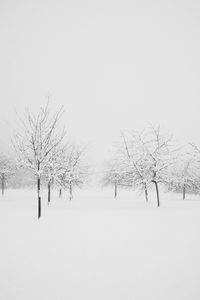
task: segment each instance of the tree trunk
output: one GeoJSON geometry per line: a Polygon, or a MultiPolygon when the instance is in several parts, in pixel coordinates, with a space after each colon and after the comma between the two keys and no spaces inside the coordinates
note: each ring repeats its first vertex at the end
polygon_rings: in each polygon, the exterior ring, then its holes
{"type": "Polygon", "coordinates": [[[72,186],[71,182],[69,188],[70,195],[70,199],[71,201],[73,197],[72,190],[72,186]]]}
{"type": "Polygon", "coordinates": [[[62,196],[62,189],[59,189],[59,198],[63,197],[62,196]]]}
{"type": "Polygon", "coordinates": [[[157,205],[159,208],[160,204],[159,193],[158,187],[158,184],[155,180],[154,182],[156,190],[157,198],[157,205]]]}
{"type": "Polygon", "coordinates": [[[48,185],[48,206],[50,204],[51,198],[51,184],[49,180],[48,185]]]}
{"type": "Polygon", "coordinates": [[[148,201],[148,192],[146,184],[145,185],[145,197],[147,203],[148,201]]]}
{"type": "Polygon", "coordinates": [[[2,198],[4,196],[5,184],[5,176],[6,175],[2,174],[2,198]]]}
{"type": "Polygon", "coordinates": [[[115,186],[114,194],[114,198],[118,197],[117,196],[117,183],[115,182],[114,188],[115,186]]]}
{"type": "Polygon", "coordinates": [[[183,200],[185,200],[186,191],[185,186],[185,185],[184,183],[183,190],[183,200]]]}
{"type": "Polygon", "coordinates": [[[40,176],[38,174],[37,182],[37,186],[38,200],[38,220],[41,216],[41,203],[40,188],[41,184],[40,180],[40,176]]]}
{"type": "Polygon", "coordinates": [[[38,200],[38,220],[41,216],[41,197],[39,197],[38,200]]]}

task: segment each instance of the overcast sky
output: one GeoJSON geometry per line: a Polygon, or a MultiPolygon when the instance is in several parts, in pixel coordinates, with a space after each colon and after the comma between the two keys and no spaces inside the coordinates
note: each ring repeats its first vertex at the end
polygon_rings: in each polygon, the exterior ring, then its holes
{"type": "Polygon", "coordinates": [[[15,126],[15,109],[20,115],[26,106],[34,110],[46,103],[48,94],[51,96],[51,106],[53,110],[63,104],[66,109],[65,123],[74,138],[83,141],[93,141],[93,156],[103,156],[121,129],[139,129],[149,123],[159,123],[181,141],[195,141],[200,145],[200,40],[200,0],[167,0],[163,1],[147,0],[100,0],[95,1],[73,0],[65,1],[35,0],[28,1],[0,0],[0,130],[1,128],[0,145],[4,151],[8,146],[8,137],[15,126]]]}

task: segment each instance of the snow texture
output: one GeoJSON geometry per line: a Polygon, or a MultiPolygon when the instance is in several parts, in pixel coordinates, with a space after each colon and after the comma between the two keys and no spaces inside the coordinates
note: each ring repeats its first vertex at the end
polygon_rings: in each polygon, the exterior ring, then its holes
{"type": "Polygon", "coordinates": [[[35,191],[7,190],[4,198],[0,200],[0,236],[1,240],[0,255],[0,299],[5,300],[80,300],[134,300],[200,300],[200,287],[199,283],[200,273],[200,201],[199,196],[189,196],[184,202],[179,194],[161,194],[161,207],[157,209],[155,195],[150,193],[149,203],[145,203],[144,197],[131,192],[121,191],[118,198],[114,200],[111,189],[104,189],[99,191],[89,190],[76,191],[74,199],[69,202],[67,193],[63,193],[63,198],[58,198],[58,192],[53,190],[51,206],[47,205],[47,194],[42,191],[43,211],[42,218],[37,221],[37,202],[35,191]]]}

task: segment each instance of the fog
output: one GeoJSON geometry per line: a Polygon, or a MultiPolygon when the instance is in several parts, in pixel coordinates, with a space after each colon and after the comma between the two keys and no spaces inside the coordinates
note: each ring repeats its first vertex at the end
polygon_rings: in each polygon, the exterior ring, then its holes
{"type": "Polygon", "coordinates": [[[105,158],[109,149],[118,137],[121,129],[140,129],[149,123],[160,124],[165,131],[172,133],[179,143],[195,141],[198,145],[199,141],[198,130],[199,126],[200,66],[200,42],[199,38],[200,28],[200,1],[113,1],[10,1],[0,2],[0,44],[0,80],[1,84],[0,95],[0,126],[1,130],[0,145],[4,152],[11,148],[10,138],[16,125],[16,112],[22,116],[26,107],[35,112],[42,105],[46,104],[48,95],[50,98],[50,105],[53,111],[64,104],[66,113],[63,120],[70,136],[82,143],[91,143],[91,157],[96,160],[105,158]]]}

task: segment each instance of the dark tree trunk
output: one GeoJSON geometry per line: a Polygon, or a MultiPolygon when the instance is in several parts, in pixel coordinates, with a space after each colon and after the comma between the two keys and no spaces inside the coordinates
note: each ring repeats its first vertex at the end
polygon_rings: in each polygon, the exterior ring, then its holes
{"type": "Polygon", "coordinates": [[[40,180],[40,176],[38,174],[37,182],[37,186],[38,200],[38,220],[41,216],[41,203],[40,188],[41,184],[40,180]]]}
{"type": "Polygon", "coordinates": [[[5,176],[6,175],[2,174],[2,198],[4,196],[5,184],[5,176]]]}
{"type": "Polygon", "coordinates": [[[59,189],[59,198],[63,197],[62,196],[62,189],[59,189]]]}
{"type": "Polygon", "coordinates": [[[38,220],[41,216],[41,197],[39,197],[38,200],[38,220]]]}
{"type": "Polygon", "coordinates": [[[184,184],[183,189],[183,200],[185,200],[186,191],[185,186],[184,184]]]}
{"type": "Polygon", "coordinates": [[[49,180],[48,185],[48,204],[50,204],[51,198],[51,184],[49,180]]]}
{"type": "Polygon", "coordinates": [[[158,184],[155,180],[154,182],[156,190],[157,198],[157,205],[159,208],[160,204],[159,193],[158,187],[158,184]]]}
{"type": "Polygon", "coordinates": [[[72,190],[72,186],[71,182],[69,188],[70,195],[70,199],[71,201],[73,197],[72,190]]]}
{"type": "Polygon", "coordinates": [[[145,185],[145,197],[147,203],[148,201],[148,192],[146,184],[145,185]]]}
{"type": "Polygon", "coordinates": [[[117,183],[115,181],[114,187],[115,191],[114,189],[114,198],[118,197],[117,196],[117,191],[118,193],[117,188],[117,183]]]}

